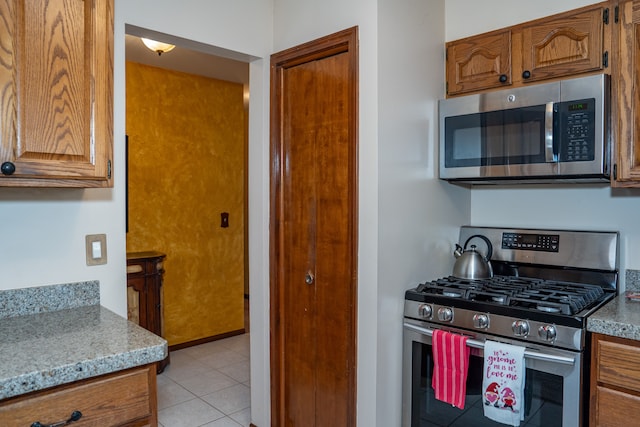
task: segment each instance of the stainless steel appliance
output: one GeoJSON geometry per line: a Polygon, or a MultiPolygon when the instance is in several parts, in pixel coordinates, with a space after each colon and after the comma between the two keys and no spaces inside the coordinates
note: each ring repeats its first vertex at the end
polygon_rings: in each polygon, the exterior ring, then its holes
{"type": "MultiPolygon", "coordinates": [[[[460,231],[460,243],[475,235],[483,235],[494,246],[491,261],[494,277],[475,280],[459,279],[451,276],[425,282],[405,292],[403,355],[403,427],[444,426],[503,426],[484,417],[482,396],[483,349],[486,339],[525,347],[525,418],[521,426],[580,427],[587,420],[589,353],[586,320],[589,315],[614,297],[617,293],[619,234],[614,232],[494,228],[463,226],[460,231]],[[461,410],[435,399],[431,386],[432,362],[431,336],[436,328],[469,336],[466,344],[471,347],[465,409],[461,410]]],[[[484,240],[478,239],[479,251],[484,240]]]]}
{"type": "Polygon", "coordinates": [[[439,177],[449,181],[472,184],[564,181],[589,182],[609,181],[610,169],[609,114],[610,85],[608,75],[601,74],[518,88],[508,89],[441,100],[439,104],[439,146],[440,152],[439,177]]]}

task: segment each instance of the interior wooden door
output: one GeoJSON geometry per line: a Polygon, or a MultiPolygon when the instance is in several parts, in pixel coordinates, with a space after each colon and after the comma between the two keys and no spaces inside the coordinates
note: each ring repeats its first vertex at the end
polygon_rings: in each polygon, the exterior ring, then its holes
{"type": "Polygon", "coordinates": [[[271,253],[271,318],[272,426],[355,426],[357,221],[357,27],[272,55],[272,90],[271,253]]]}

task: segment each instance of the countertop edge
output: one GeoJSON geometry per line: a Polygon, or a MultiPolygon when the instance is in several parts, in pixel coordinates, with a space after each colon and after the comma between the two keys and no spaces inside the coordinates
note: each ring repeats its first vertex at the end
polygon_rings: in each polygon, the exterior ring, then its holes
{"type": "Polygon", "coordinates": [[[634,301],[630,301],[623,295],[619,295],[611,301],[591,315],[587,320],[587,331],[611,336],[635,340],[640,340],[640,302],[634,301]]]}
{"type": "Polygon", "coordinates": [[[44,371],[36,371],[17,376],[0,383],[0,401],[25,394],[71,383],[81,380],[88,379],[136,367],[142,366],[162,360],[166,357],[166,344],[162,344],[112,356],[89,360],[44,371]]]}

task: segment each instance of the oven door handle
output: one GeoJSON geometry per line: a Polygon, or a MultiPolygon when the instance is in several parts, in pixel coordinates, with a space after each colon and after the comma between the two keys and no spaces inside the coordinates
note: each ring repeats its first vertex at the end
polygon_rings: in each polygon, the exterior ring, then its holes
{"type": "MultiPolygon", "coordinates": [[[[526,358],[535,359],[543,361],[572,365],[575,365],[575,358],[571,357],[548,354],[538,352],[529,350],[525,350],[524,354],[526,358]]],[[[404,325],[405,328],[427,336],[432,336],[434,331],[433,329],[425,328],[405,322],[404,325]]],[[[472,339],[467,339],[466,343],[469,347],[481,349],[484,349],[484,342],[472,339]]]]}

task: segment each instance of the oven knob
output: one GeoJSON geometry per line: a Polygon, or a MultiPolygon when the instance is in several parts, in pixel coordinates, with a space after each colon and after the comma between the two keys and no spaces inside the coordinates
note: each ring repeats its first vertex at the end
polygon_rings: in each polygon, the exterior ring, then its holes
{"type": "Polygon", "coordinates": [[[453,309],[449,307],[442,307],[438,309],[438,318],[440,321],[451,322],[453,319],[453,309]]]}
{"type": "Polygon", "coordinates": [[[525,320],[517,320],[512,323],[512,329],[515,335],[524,337],[528,336],[530,330],[528,322],[525,320]]]}
{"type": "Polygon", "coordinates": [[[421,304],[418,308],[418,312],[421,317],[427,318],[431,318],[432,314],[432,308],[430,305],[426,304],[421,304]]]}
{"type": "Polygon", "coordinates": [[[473,317],[473,324],[475,328],[485,329],[489,327],[489,318],[487,314],[476,313],[473,317]]]}
{"type": "Polygon", "coordinates": [[[540,338],[546,341],[550,341],[550,342],[555,340],[557,334],[555,326],[551,325],[543,325],[538,328],[538,334],[540,338]]]}

